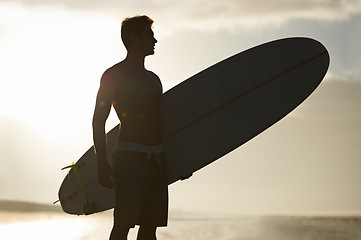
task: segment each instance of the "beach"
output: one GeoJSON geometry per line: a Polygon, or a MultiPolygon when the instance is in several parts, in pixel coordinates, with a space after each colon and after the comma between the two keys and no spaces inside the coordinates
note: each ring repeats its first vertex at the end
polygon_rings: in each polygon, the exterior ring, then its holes
{"type": "MultiPolygon", "coordinates": [[[[157,234],[159,240],[204,240],[222,239],[227,240],[332,240],[356,240],[361,239],[361,216],[224,216],[208,214],[197,214],[177,212],[170,212],[168,227],[158,229],[157,234]]],[[[34,212],[14,211],[0,211],[0,239],[5,240],[32,239],[45,240],[45,239],[94,240],[100,240],[107,239],[112,226],[112,215],[111,211],[103,213],[86,216],[76,216],[68,215],[59,211],[38,211],[34,212]]],[[[137,228],[130,230],[128,240],[136,239],[136,232],[137,228]]]]}

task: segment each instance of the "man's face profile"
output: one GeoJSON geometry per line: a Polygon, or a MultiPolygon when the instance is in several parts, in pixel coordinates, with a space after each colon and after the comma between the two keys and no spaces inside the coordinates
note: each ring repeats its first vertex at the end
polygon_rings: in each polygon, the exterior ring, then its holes
{"type": "Polygon", "coordinates": [[[145,27],[140,36],[141,37],[134,35],[132,36],[133,42],[133,44],[136,44],[138,48],[142,50],[145,56],[154,54],[154,51],[155,43],[157,43],[157,41],[154,37],[154,33],[150,27],[145,27]]]}

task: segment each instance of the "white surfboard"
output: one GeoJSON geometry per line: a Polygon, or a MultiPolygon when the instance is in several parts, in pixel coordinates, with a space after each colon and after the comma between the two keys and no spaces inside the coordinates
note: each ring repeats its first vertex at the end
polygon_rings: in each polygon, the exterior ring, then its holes
{"type": "MultiPolygon", "coordinates": [[[[317,41],[309,38],[289,38],[274,41],[253,48],[235,55],[212,66],[186,80],[163,94],[161,101],[161,114],[162,142],[165,152],[167,167],[168,183],[170,184],[178,180],[183,176],[198,170],[218,159],[251,139],[284,117],[306,99],[320,83],[328,70],[329,62],[329,55],[325,47],[317,41]]],[[[94,152],[91,147],[79,160],[64,179],[59,191],[59,199],[64,211],[71,214],[89,214],[110,209],[114,207],[114,192],[101,186],[97,180],[97,166],[94,152]]],[[[118,126],[108,133],[107,152],[110,157],[113,150],[118,131],[118,126]]]]}

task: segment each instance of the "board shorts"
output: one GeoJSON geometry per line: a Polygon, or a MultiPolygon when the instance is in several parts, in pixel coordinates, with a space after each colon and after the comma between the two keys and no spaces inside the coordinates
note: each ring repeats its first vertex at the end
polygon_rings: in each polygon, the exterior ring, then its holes
{"type": "Polygon", "coordinates": [[[168,187],[166,175],[166,165],[164,155],[161,151],[154,151],[153,147],[128,143],[118,145],[113,155],[113,165],[116,178],[115,190],[114,224],[123,228],[133,228],[135,225],[156,227],[167,226],[168,214],[168,187]]]}

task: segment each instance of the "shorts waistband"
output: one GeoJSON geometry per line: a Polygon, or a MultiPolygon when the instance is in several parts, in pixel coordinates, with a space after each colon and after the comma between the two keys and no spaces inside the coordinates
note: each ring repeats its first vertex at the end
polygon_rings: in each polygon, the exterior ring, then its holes
{"type": "Polygon", "coordinates": [[[115,146],[115,151],[129,151],[143,153],[147,153],[149,158],[151,154],[155,154],[156,155],[164,152],[163,148],[161,144],[153,146],[147,145],[138,144],[129,142],[117,142],[115,146]]]}

